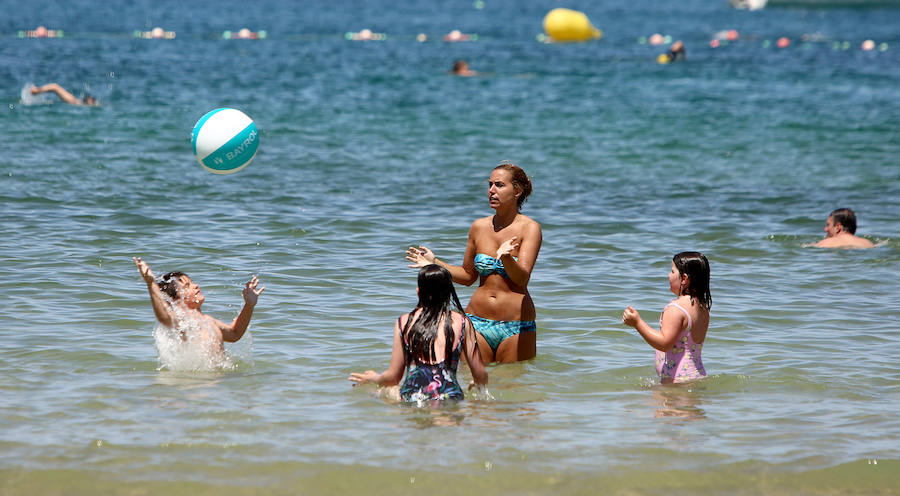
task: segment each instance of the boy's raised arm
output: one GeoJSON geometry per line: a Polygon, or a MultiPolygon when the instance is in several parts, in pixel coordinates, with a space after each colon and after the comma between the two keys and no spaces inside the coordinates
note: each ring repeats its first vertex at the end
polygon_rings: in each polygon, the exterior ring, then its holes
{"type": "Polygon", "coordinates": [[[245,285],[243,292],[244,304],[239,314],[230,325],[219,323],[223,341],[230,342],[236,342],[244,335],[249,325],[252,316],[253,310],[258,300],[258,296],[264,291],[265,287],[257,289],[259,282],[257,276],[253,276],[245,285]]]}
{"type": "Polygon", "coordinates": [[[174,319],[169,302],[165,298],[162,293],[148,264],[139,257],[132,257],[142,277],[147,285],[155,315],[159,322],[170,328],[174,327],[174,319]]]}

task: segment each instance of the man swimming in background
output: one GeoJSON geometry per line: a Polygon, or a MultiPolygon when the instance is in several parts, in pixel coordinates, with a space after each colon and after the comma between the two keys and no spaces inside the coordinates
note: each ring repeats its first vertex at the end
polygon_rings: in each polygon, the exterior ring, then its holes
{"type": "Polygon", "coordinates": [[[95,106],[99,104],[94,97],[90,95],[86,95],[81,99],[79,99],[55,82],[38,87],[32,87],[30,91],[32,95],[51,92],[56,94],[60,99],[62,101],[68,104],[75,105],[95,106]]]}
{"type": "Polygon", "coordinates": [[[667,53],[667,55],[669,62],[680,61],[684,61],[686,57],[686,52],[682,41],[678,40],[673,43],[667,53]]]}
{"type": "Polygon", "coordinates": [[[826,237],[817,243],[815,247],[830,248],[864,249],[874,247],[873,243],[867,239],[855,235],[856,229],[856,217],[854,212],[848,208],[841,208],[835,210],[827,217],[825,229],[826,237]]]}
{"type": "Polygon", "coordinates": [[[469,77],[477,75],[476,71],[471,70],[468,64],[465,60],[456,60],[453,65],[451,72],[451,74],[458,76],[465,77],[469,77]]]}

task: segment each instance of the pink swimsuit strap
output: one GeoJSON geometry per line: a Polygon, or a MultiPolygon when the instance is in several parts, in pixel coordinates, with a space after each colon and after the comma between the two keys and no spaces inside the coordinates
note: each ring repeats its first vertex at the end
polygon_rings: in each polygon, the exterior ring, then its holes
{"type": "MultiPolygon", "coordinates": [[[[703,366],[701,356],[702,344],[695,343],[691,332],[693,323],[690,313],[683,307],[675,302],[671,302],[664,307],[663,312],[670,306],[677,307],[687,316],[688,324],[679,334],[672,349],[667,352],[656,351],[656,368],[661,381],[668,380],[675,382],[684,382],[707,376],[703,366]]],[[[662,321],[662,316],[660,316],[660,328],[662,321]]]]}
{"type": "MultiPolygon", "coordinates": [[[[686,316],[688,320],[688,324],[685,330],[688,331],[692,329],[692,319],[689,312],[684,308],[675,302],[671,302],[665,306],[664,309],[673,306],[681,310],[686,316]]],[[[660,325],[662,320],[662,317],[660,317],[660,325]]]]}

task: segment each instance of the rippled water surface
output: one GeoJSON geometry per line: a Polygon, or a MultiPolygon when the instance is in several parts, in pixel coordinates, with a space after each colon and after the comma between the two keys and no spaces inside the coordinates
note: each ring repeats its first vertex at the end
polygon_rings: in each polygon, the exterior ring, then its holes
{"type": "MultiPolygon", "coordinates": [[[[0,322],[0,494],[393,494],[399,492],[534,494],[897,494],[900,487],[900,370],[897,366],[900,259],[897,237],[900,214],[900,9],[889,6],[731,10],[725,2],[571,2],[606,32],[601,42],[552,46],[536,41],[543,15],[558,2],[498,0],[450,2],[111,2],[5,2],[0,31],[1,98],[0,211],[0,322]],[[407,246],[424,242],[445,260],[460,262],[471,220],[489,214],[485,184],[492,166],[511,159],[533,176],[534,189],[524,211],[542,224],[544,243],[529,286],[538,312],[538,357],[530,362],[490,367],[490,393],[439,410],[397,406],[370,386],[351,388],[348,373],[388,366],[392,320],[415,305],[415,275],[402,257],[407,246]],[[132,256],[142,256],[156,271],[185,270],[203,287],[206,312],[229,321],[240,309],[242,283],[255,273],[266,287],[246,337],[228,348],[235,370],[179,371],[162,367],[154,339],[155,319],[132,256]],[[666,275],[674,252],[702,250],[711,259],[713,306],[703,360],[711,377],[686,387],[655,386],[652,349],[620,320],[623,307],[633,304],[650,323],[669,299],[666,275]],[[209,174],[192,157],[189,133],[199,116],[220,105],[241,108],[261,129],[260,153],[246,169],[229,177],[209,174]],[[859,232],[877,244],[871,251],[830,251],[807,247],[821,238],[827,212],[847,205],[859,215],[859,232]],[[53,82],[100,97],[100,108],[79,108],[53,103],[26,105],[19,95],[26,84],[53,82]],[[638,42],[656,31],[686,41],[686,63],[658,65],[659,48],[638,42]],[[222,30],[266,29],[268,39],[251,42],[223,41],[222,30]],[[20,39],[16,32],[41,25],[66,31],[63,39],[20,39]],[[158,25],[178,33],[171,41],[136,40],[131,33],[158,25]],[[455,79],[445,73],[456,58],[467,58],[480,77],[455,79]],[[366,28],[389,35],[384,42],[350,43],[343,34],[366,28]],[[451,28],[478,34],[478,42],[452,44],[439,41],[451,28]],[[735,28],[741,39],[713,50],[708,44],[717,31],[735,28]],[[773,47],[781,35],[792,39],[791,48],[773,47]],[[858,49],[865,38],[877,42],[871,53],[858,49]]],[[[473,288],[457,288],[465,302],[473,288]]]]}

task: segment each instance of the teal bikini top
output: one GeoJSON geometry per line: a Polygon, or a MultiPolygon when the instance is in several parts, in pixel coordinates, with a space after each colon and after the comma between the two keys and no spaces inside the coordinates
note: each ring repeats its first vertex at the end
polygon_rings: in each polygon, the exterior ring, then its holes
{"type": "Polygon", "coordinates": [[[484,254],[477,254],[474,258],[474,265],[476,270],[480,275],[485,276],[495,273],[507,278],[509,277],[501,260],[484,254]]]}

